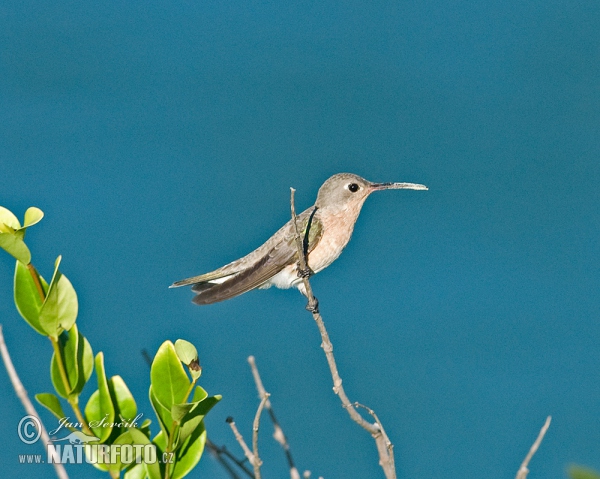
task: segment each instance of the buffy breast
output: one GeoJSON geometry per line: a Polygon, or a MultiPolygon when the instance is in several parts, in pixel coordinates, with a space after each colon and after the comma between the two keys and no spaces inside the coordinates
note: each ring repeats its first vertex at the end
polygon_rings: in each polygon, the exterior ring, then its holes
{"type": "Polygon", "coordinates": [[[339,257],[341,253],[350,240],[353,230],[355,222],[355,218],[350,218],[342,216],[333,216],[326,219],[322,218],[323,226],[323,233],[318,244],[308,256],[308,263],[310,268],[316,273],[322,270],[328,266],[339,257]]]}

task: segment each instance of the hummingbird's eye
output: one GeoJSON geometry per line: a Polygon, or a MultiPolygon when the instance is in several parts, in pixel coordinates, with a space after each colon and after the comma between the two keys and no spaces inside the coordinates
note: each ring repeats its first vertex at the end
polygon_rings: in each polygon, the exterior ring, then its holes
{"type": "Polygon", "coordinates": [[[352,192],[355,192],[359,190],[359,185],[356,184],[356,183],[352,183],[348,185],[348,189],[352,192]]]}

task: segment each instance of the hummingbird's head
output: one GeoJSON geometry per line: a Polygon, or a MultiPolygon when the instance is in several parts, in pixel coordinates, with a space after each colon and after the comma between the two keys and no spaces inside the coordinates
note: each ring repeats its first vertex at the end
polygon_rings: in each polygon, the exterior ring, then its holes
{"type": "Polygon", "coordinates": [[[326,180],[319,190],[315,205],[320,209],[325,208],[339,211],[358,208],[359,211],[366,199],[372,192],[389,189],[404,189],[425,190],[429,189],[424,185],[409,183],[372,183],[357,175],[346,173],[340,173],[333,176],[326,180]]]}

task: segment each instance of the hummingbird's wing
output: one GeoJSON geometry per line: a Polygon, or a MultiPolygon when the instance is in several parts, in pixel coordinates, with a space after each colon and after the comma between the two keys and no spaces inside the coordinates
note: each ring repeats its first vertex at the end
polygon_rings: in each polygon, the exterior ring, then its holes
{"type": "MultiPolygon", "coordinates": [[[[262,285],[288,265],[294,262],[297,257],[297,250],[295,242],[295,232],[291,220],[273,236],[269,241],[246,257],[210,273],[177,283],[193,284],[192,291],[198,293],[193,302],[200,305],[218,302],[237,296],[262,285]]],[[[322,225],[319,219],[314,216],[314,209],[310,209],[298,216],[298,223],[299,229],[304,235],[305,251],[310,252],[317,245],[322,235],[322,225]]]]}

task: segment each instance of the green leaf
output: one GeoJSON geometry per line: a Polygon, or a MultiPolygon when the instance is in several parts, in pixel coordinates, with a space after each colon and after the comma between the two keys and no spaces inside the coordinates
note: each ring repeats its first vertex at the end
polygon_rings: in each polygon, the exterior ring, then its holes
{"type": "Polygon", "coordinates": [[[167,437],[172,426],[173,420],[170,411],[161,404],[156,397],[153,390],[151,385],[149,391],[149,396],[152,406],[157,417],[158,418],[161,429],[167,437]]]}
{"type": "Polygon", "coordinates": [[[53,277],[49,287],[47,295],[40,312],[40,323],[47,334],[56,339],[63,330],[69,330],[76,320],[78,311],[78,302],[76,293],[71,283],[59,270],[59,266],[61,259],[60,255],[56,261],[53,277]]]}
{"type": "Polygon", "coordinates": [[[40,312],[43,302],[34,280],[32,274],[36,275],[42,286],[44,293],[48,290],[48,286],[44,279],[33,268],[31,272],[21,261],[16,261],[14,281],[14,298],[17,309],[21,315],[31,327],[39,333],[45,336],[47,335],[46,331],[42,328],[39,319],[40,312]]]}
{"type": "MultiPolygon", "coordinates": [[[[70,377],[66,365],[65,354],[73,355],[73,349],[77,349],[77,344],[73,344],[72,339],[69,334],[65,333],[59,336],[57,340],[63,364],[67,373],[67,377],[69,384],[65,386],[60,370],[58,361],[55,353],[51,356],[50,374],[53,385],[57,393],[64,398],[68,398],[72,388],[71,386],[74,373],[72,369],[70,377]],[[68,353],[66,352],[66,348],[68,348],[68,353]]],[[[76,382],[78,378],[74,378],[76,382]]]]}
{"type": "Polygon", "coordinates": [[[94,444],[87,444],[84,446],[84,450],[87,457],[87,461],[92,464],[95,468],[105,472],[109,470],[109,464],[104,463],[99,461],[99,450],[98,443],[95,442],[94,444]]]}
{"type": "Polygon", "coordinates": [[[149,437],[150,437],[150,426],[152,422],[150,419],[145,419],[142,423],[140,427],[136,426],[137,428],[138,429],[149,437]]]}
{"type": "Polygon", "coordinates": [[[171,415],[174,422],[180,423],[184,416],[190,412],[197,404],[193,403],[184,403],[182,404],[177,404],[172,406],[171,411],[171,415]]]}
{"type": "MultiPolygon", "coordinates": [[[[66,335],[67,339],[62,350],[63,352],[63,358],[65,367],[69,381],[70,388],[69,393],[71,393],[76,387],[78,383],[79,377],[78,357],[79,337],[80,336],[78,331],[76,325],[73,325],[66,335]]],[[[64,333],[61,337],[65,337],[64,333]]]]}
{"type": "MultiPolygon", "coordinates": [[[[108,381],[108,385],[110,392],[112,401],[115,406],[115,417],[124,419],[126,421],[131,421],[136,417],[137,411],[137,406],[133,396],[123,380],[120,376],[115,375],[108,381]]],[[[119,420],[115,422],[121,422],[119,420]]]]}
{"type": "Polygon", "coordinates": [[[194,431],[187,440],[183,442],[176,454],[176,461],[174,469],[171,476],[174,479],[179,479],[185,477],[198,463],[203,453],[206,441],[206,432],[203,421],[194,431]]]}
{"type": "MultiPolygon", "coordinates": [[[[194,392],[192,400],[192,402],[200,402],[207,398],[208,397],[208,393],[201,387],[200,386],[196,386],[194,392]]],[[[219,400],[221,399],[221,395],[218,395],[219,400]]]]}
{"type": "Polygon", "coordinates": [[[147,477],[145,468],[144,464],[140,462],[139,464],[134,464],[131,468],[126,470],[124,474],[123,479],[144,479],[147,477]]]}
{"type": "Polygon", "coordinates": [[[155,437],[152,441],[158,448],[161,452],[165,452],[167,445],[166,437],[162,431],[160,431],[155,437]]]}
{"type": "Polygon", "coordinates": [[[198,359],[198,355],[197,350],[193,344],[187,341],[178,338],[174,345],[177,355],[182,362],[187,365],[193,361],[198,359]]]}
{"type": "MultiPolygon", "coordinates": [[[[207,413],[221,400],[221,395],[217,395],[195,402],[196,406],[182,419],[179,434],[179,439],[180,443],[184,443],[187,438],[199,427],[207,413]]],[[[201,397],[200,395],[206,392],[201,388],[197,387],[195,397],[201,397]]]]}
{"type": "Polygon", "coordinates": [[[15,234],[9,233],[0,233],[0,247],[10,254],[16,259],[20,261],[25,264],[29,264],[31,261],[31,254],[28,248],[21,237],[15,234]]]}
{"type": "Polygon", "coordinates": [[[24,217],[24,221],[22,229],[32,226],[38,223],[43,218],[44,214],[39,208],[35,207],[31,207],[26,210],[24,217]]]}
{"type": "Polygon", "coordinates": [[[187,341],[180,339],[178,339],[175,343],[174,347],[179,358],[188,368],[191,375],[193,379],[197,380],[200,376],[202,370],[199,364],[197,350],[193,344],[187,341]]]}
{"type": "Polygon", "coordinates": [[[179,423],[184,416],[190,412],[199,405],[201,401],[208,397],[208,393],[202,388],[200,386],[196,386],[193,397],[192,402],[180,404],[173,405],[171,409],[171,413],[173,420],[179,423]]]}
{"type": "MultiPolygon", "coordinates": [[[[94,360],[92,348],[88,340],[79,331],[78,351],[77,358],[79,373],[78,381],[76,386],[72,392],[74,394],[79,395],[90,378],[94,367],[94,360]]],[[[77,326],[73,325],[72,329],[77,326]]]]}
{"type": "MultiPolygon", "coordinates": [[[[162,479],[162,476],[158,459],[160,458],[159,452],[157,450],[157,462],[150,463],[143,459],[144,466],[146,473],[150,479],[162,479]]],[[[133,440],[134,444],[146,445],[147,444],[152,444],[152,442],[143,432],[135,428],[131,428],[129,432],[133,440]]]]}
{"type": "Polygon", "coordinates": [[[92,430],[102,443],[110,436],[113,427],[102,427],[114,423],[115,415],[115,409],[111,399],[105,372],[102,351],[96,355],[95,364],[95,369],[98,382],[98,389],[91,396],[85,408],[85,416],[92,430]]]}
{"type": "MultiPolygon", "coordinates": [[[[116,453],[114,456],[115,460],[109,464],[108,469],[115,472],[120,471],[128,467],[130,464],[135,463],[136,458],[135,455],[135,449],[132,456],[132,461],[125,464],[122,461],[122,455],[117,456],[116,453]]],[[[130,444],[134,444],[133,438],[128,430],[117,437],[112,444],[117,445],[130,444]]]]}
{"type": "MultiPolygon", "coordinates": [[[[157,452],[160,458],[160,463],[161,473],[164,477],[165,471],[165,467],[170,466],[171,468],[173,467],[171,463],[168,464],[162,461],[163,457],[163,453],[166,451],[167,445],[167,437],[162,430],[153,438],[152,442],[157,448],[157,452]]],[[[174,456],[172,460],[177,460],[174,456]]]]}
{"type": "Polygon", "coordinates": [[[55,354],[53,354],[51,360],[50,370],[51,380],[56,392],[63,398],[68,398],[69,394],[66,390],[63,381],[58,364],[55,357],[55,354]]]}
{"type": "Polygon", "coordinates": [[[179,404],[184,402],[191,383],[177,355],[173,344],[169,341],[165,341],[159,349],[153,361],[151,368],[151,380],[152,390],[156,398],[169,412],[173,404],[179,404]]]}
{"type": "Polygon", "coordinates": [[[21,227],[19,221],[15,215],[11,211],[4,207],[0,206],[0,232],[5,233],[11,233],[15,230],[19,229],[21,227]],[[7,225],[9,229],[5,227],[7,225]]]}
{"type": "Polygon", "coordinates": [[[79,354],[79,339],[80,335],[77,330],[77,328],[74,324],[73,327],[66,333],[61,334],[58,340],[59,347],[64,366],[66,371],[69,384],[65,387],[60,371],[57,359],[54,353],[51,360],[51,378],[56,391],[63,397],[67,398],[77,387],[79,380],[79,366],[78,362],[79,354]]]}
{"type": "Polygon", "coordinates": [[[51,393],[42,393],[34,395],[37,402],[47,409],[59,420],[65,418],[66,416],[61,406],[59,398],[55,395],[51,393]]]}
{"type": "Polygon", "coordinates": [[[568,470],[569,477],[572,479],[600,479],[600,474],[597,472],[591,469],[576,465],[571,465],[568,470]]]}

